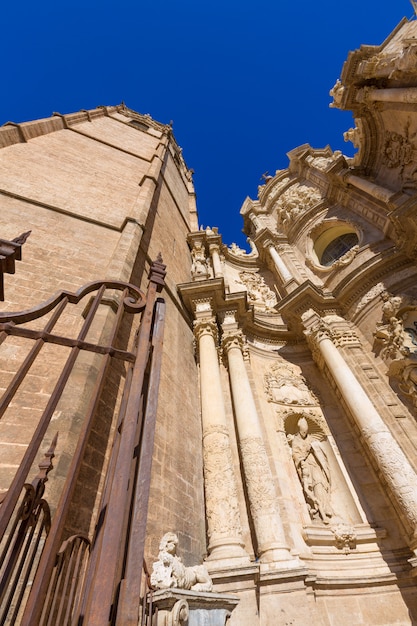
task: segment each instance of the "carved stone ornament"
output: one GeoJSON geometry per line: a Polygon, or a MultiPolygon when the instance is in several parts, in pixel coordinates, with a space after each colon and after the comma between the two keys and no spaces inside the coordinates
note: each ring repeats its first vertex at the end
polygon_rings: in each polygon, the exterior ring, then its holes
{"type": "Polygon", "coordinates": [[[412,160],[413,148],[406,138],[395,132],[386,132],[385,137],[385,142],[383,150],[383,163],[389,168],[395,168],[407,165],[412,160]]]}
{"type": "Polygon", "coordinates": [[[245,249],[240,248],[234,241],[228,249],[229,254],[233,256],[248,258],[253,258],[258,256],[258,252],[254,243],[250,237],[247,237],[247,242],[252,250],[248,254],[245,249]]]}
{"type": "Polygon", "coordinates": [[[415,39],[405,40],[403,48],[399,55],[398,52],[389,54],[378,53],[366,61],[362,65],[362,71],[365,76],[375,75],[379,77],[387,77],[390,79],[400,79],[409,74],[414,74],[417,66],[417,43],[415,39]]]}
{"type": "MultiPolygon", "coordinates": [[[[288,176],[284,178],[275,183],[274,185],[268,194],[266,201],[267,206],[269,206],[277,197],[281,192],[283,188],[287,185],[290,180],[288,176]]],[[[264,187],[260,187],[261,191],[264,187]]]]}
{"type": "Polygon", "coordinates": [[[244,271],[239,273],[240,282],[246,287],[249,301],[256,309],[267,312],[275,312],[274,308],[277,303],[277,299],[275,295],[272,291],[266,284],[262,276],[256,273],[244,271]]]}
{"type": "Polygon", "coordinates": [[[330,108],[339,108],[342,106],[342,102],[345,89],[340,80],[338,79],[335,84],[333,88],[330,90],[329,95],[333,98],[333,102],[329,104],[330,108]]]}
{"type": "Polygon", "coordinates": [[[283,362],[277,362],[270,366],[264,376],[264,382],[267,395],[269,401],[275,403],[283,405],[314,406],[318,405],[318,400],[308,386],[304,377],[292,367],[288,364],[283,362]]]}
{"type": "Polygon", "coordinates": [[[248,437],[241,440],[240,444],[242,456],[245,460],[244,464],[246,481],[250,500],[252,514],[261,524],[263,517],[266,513],[277,514],[277,508],[275,494],[274,490],[272,486],[271,473],[265,448],[262,439],[257,437],[248,437]]]}
{"type": "Polygon", "coordinates": [[[342,521],[334,525],[332,525],[331,530],[333,532],[335,539],[336,547],[341,550],[346,554],[347,554],[352,550],[356,548],[357,540],[357,535],[355,529],[350,525],[342,521]]]}
{"type": "Polygon", "coordinates": [[[343,133],[343,137],[345,142],[351,142],[355,148],[359,149],[361,147],[361,143],[363,138],[362,136],[362,132],[360,131],[359,127],[354,127],[343,133]]]}
{"type": "Polygon", "coordinates": [[[312,166],[319,170],[324,171],[332,164],[342,155],[341,151],[335,151],[332,156],[326,157],[321,156],[315,157],[311,156],[307,157],[306,161],[312,166]]]}
{"type": "Polygon", "coordinates": [[[377,323],[374,335],[376,342],[382,345],[380,352],[380,356],[386,360],[392,360],[400,358],[409,354],[410,350],[405,344],[405,339],[403,322],[402,318],[397,316],[402,303],[402,298],[399,296],[394,296],[383,290],[381,297],[383,301],[382,310],[382,318],[381,322],[377,323]]]}
{"type": "Polygon", "coordinates": [[[362,310],[366,307],[366,305],[383,292],[385,291],[385,285],[381,282],[373,286],[360,300],[355,308],[354,315],[358,314],[362,310]]]}
{"type": "Polygon", "coordinates": [[[278,225],[287,228],[298,218],[311,208],[321,201],[322,197],[318,189],[299,183],[295,183],[288,188],[279,198],[275,205],[277,212],[278,225]]]}
{"type": "Polygon", "coordinates": [[[177,556],[178,536],[172,532],[168,532],[162,538],[159,547],[158,561],[154,562],[151,577],[151,582],[152,586],[158,589],[165,589],[174,588],[207,592],[212,591],[213,583],[204,564],[190,567],[185,567],[180,557],[177,556]]]}
{"type": "Polygon", "coordinates": [[[220,536],[227,537],[231,536],[241,538],[241,524],[238,500],[234,475],[233,465],[228,434],[217,427],[213,427],[210,431],[204,430],[204,469],[205,483],[206,513],[208,524],[208,535],[211,540],[216,539],[220,536]]]}

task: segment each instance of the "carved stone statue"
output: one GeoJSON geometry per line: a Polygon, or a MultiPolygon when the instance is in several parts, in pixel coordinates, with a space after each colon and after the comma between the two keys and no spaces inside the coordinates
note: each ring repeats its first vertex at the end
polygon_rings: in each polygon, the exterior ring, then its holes
{"type": "Polygon", "coordinates": [[[209,273],[203,245],[201,242],[195,242],[194,246],[191,252],[192,261],[191,273],[195,281],[196,280],[207,278],[209,273]]]}
{"type": "Polygon", "coordinates": [[[292,455],[297,472],[301,483],[310,514],[313,520],[321,519],[324,523],[328,524],[333,516],[333,513],[330,501],[330,474],[328,460],[320,442],[314,439],[308,432],[308,421],[303,417],[298,420],[298,432],[294,435],[288,435],[288,440],[292,448],[292,455]]]}
{"type": "Polygon", "coordinates": [[[190,567],[186,567],[182,562],[181,558],[177,556],[178,536],[172,532],[168,532],[162,538],[159,547],[158,561],[154,562],[151,577],[151,583],[155,588],[162,589],[174,588],[206,592],[210,592],[213,588],[213,583],[204,564],[190,567]]]}

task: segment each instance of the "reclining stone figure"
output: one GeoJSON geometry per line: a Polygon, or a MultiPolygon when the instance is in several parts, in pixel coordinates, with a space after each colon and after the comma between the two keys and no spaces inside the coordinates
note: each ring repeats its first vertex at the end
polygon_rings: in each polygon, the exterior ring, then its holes
{"type": "Polygon", "coordinates": [[[177,556],[176,552],[178,544],[178,538],[175,533],[169,532],[162,537],[159,547],[158,561],[154,562],[151,577],[151,583],[153,587],[160,589],[174,588],[198,591],[203,592],[210,592],[213,588],[213,584],[205,565],[199,565],[187,567],[183,564],[181,558],[177,556]]]}

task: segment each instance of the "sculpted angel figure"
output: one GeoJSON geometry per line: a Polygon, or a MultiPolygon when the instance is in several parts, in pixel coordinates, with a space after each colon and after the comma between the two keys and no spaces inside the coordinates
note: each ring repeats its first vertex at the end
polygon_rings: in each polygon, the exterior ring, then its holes
{"type": "Polygon", "coordinates": [[[213,585],[205,565],[199,565],[186,568],[181,559],[177,554],[178,538],[176,534],[172,532],[168,532],[162,537],[159,547],[158,561],[154,562],[151,577],[151,584],[156,588],[161,589],[174,588],[206,592],[212,591],[213,585]]]}
{"type": "Polygon", "coordinates": [[[294,462],[303,490],[304,494],[312,519],[320,519],[325,523],[329,523],[333,515],[330,499],[330,473],[327,457],[319,441],[315,440],[308,432],[308,421],[303,417],[298,420],[298,432],[294,435],[289,435],[289,442],[292,447],[292,454],[294,462]]]}

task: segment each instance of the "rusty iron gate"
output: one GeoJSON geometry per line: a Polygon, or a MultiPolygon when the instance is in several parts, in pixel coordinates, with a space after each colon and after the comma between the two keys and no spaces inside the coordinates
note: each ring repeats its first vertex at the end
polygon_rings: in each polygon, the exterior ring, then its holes
{"type": "MultiPolygon", "coordinates": [[[[0,313],[0,344],[10,337],[27,340],[29,346],[25,357],[9,382],[0,402],[0,419],[10,406],[36,359],[42,359],[42,349],[49,344],[64,346],[68,353],[8,490],[0,494],[0,625],[17,624],[24,626],[91,626],[153,624],[152,596],[144,556],[144,549],[163,337],[165,303],[158,295],[164,286],[165,267],[160,256],[150,267],[147,295],[132,284],[112,281],[90,283],[75,293],[63,292],[38,307],[19,313],[0,313]],[[115,360],[125,365],[124,385],[116,415],[112,444],[109,448],[93,538],[82,532],[66,536],[66,522],[96,413],[106,384],[109,367],[115,360]],[[46,486],[54,456],[59,459],[59,435],[54,437],[47,450],[43,449],[46,433],[51,430],[55,413],[73,371],[78,356],[84,352],[101,355],[93,389],[89,395],[76,443],[57,501],[49,505],[46,486]],[[54,333],[68,307],[81,303],[87,301],[77,336],[71,338],[71,333],[54,333]],[[103,304],[112,310],[110,328],[95,341],[89,341],[89,333],[103,304]],[[141,316],[133,347],[125,350],[118,339],[122,325],[134,321],[136,315],[141,316]],[[39,470],[32,481],[27,481],[37,462],[39,470]]],[[[52,487],[53,471],[49,476],[52,487]]]]}

